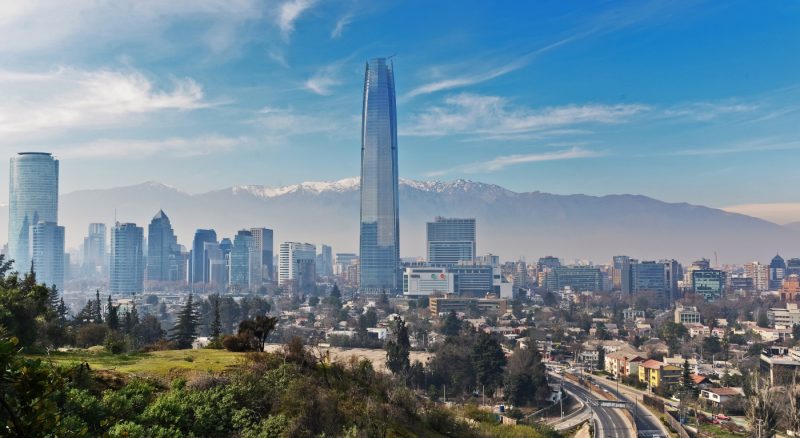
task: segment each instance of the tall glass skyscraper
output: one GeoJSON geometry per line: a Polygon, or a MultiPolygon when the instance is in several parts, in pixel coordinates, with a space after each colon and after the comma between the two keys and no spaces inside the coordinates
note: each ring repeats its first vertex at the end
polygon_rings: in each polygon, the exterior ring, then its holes
{"type": "Polygon", "coordinates": [[[148,226],[147,281],[178,281],[178,274],[179,270],[177,266],[180,256],[180,252],[176,237],[168,217],[161,209],[153,218],[148,226]]]}
{"type": "Polygon", "coordinates": [[[116,223],[111,232],[110,282],[110,292],[114,294],[124,294],[129,295],[143,292],[144,267],[143,248],[144,233],[142,228],[133,223],[116,223]]]}
{"type": "Polygon", "coordinates": [[[198,229],[194,236],[191,254],[189,273],[189,283],[209,283],[208,262],[208,258],[205,249],[205,243],[210,242],[217,243],[217,236],[215,230],[211,229],[198,229]]]}
{"type": "Polygon", "coordinates": [[[400,290],[399,229],[399,208],[397,130],[395,88],[392,63],[383,58],[369,60],[366,66],[363,101],[362,121],[361,175],[360,272],[360,291],[367,294],[385,291],[396,291],[400,290]]]}
{"type": "Polygon", "coordinates": [[[64,283],[64,270],[65,266],[64,251],[64,226],[59,226],[54,222],[45,222],[41,221],[32,227],[31,226],[32,254],[37,283],[42,283],[48,286],[55,286],[57,290],[62,291],[64,283]]]}
{"type": "Polygon", "coordinates": [[[428,222],[426,227],[427,235],[427,259],[429,263],[439,265],[453,265],[462,261],[473,262],[476,255],[476,220],[472,218],[452,218],[436,217],[434,222],[428,222]]]}
{"type": "Polygon", "coordinates": [[[260,262],[261,258],[255,249],[253,236],[251,231],[247,230],[240,230],[234,238],[233,245],[230,255],[230,265],[229,282],[231,287],[239,291],[245,291],[250,289],[253,285],[253,274],[254,260],[258,260],[256,267],[260,268],[260,262]]]}
{"type": "Polygon", "coordinates": [[[9,221],[8,244],[9,258],[15,261],[14,269],[24,272],[29,271],[32,258],[30,251],[31,241],[31,228],[40,222],[48,222],[57,223],[59,163],[50,153],[38,152],[22,152],[11,158],[10,163],[9,198],[9,221]]]}
{"type": "Polygon", "coordinates": [[[106,225],[102,223],[90,223],[88,229],[87,237],[84,238],[83,255],[83,271],[88,275],[93,276],[104,272],[106,263],[106,225]]]}

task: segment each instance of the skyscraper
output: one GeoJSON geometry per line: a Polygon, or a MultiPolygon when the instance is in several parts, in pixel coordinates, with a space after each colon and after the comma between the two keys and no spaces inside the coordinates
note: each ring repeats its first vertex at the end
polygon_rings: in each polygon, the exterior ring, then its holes
{"type": "Polygon", "coordinates": [[[161,209],[152,219],[148,227],[147,275],[148,281],[177,281],[177,265],[179,257],[179,248],[177,243],[177,239],[171,226],[170,220],[161,209]]]}
{"type": "Polygon", "coordinates": [[[251,231],[245,230],[240,230],[235,236],[232,249],[230,253],[230,278],[229,282],[232,288],[240,290],[247,290],[253,287],[253,259],[258,258],[255,249],[253,236],[251,231]]]}
{"type": "Polygon", "coordinates": [[[59,166],[58,160],[54,159],[50,153],[38,152],[22,152],[11,158],[10,163],[9,196],[9,217],[8,248],[9,258],[15,261],[14,269],[23,272],[29,270],[32,259],[30,252],[30,228],[41,222],[48,222],[57,223],[59,166]]]}
{"type": "Polygon", "coordinates": [[[317,255],[316,268],[316,272],[318,276],[325,277],[329,277],[333,275],[333,258],[332,249],[330,245],[321,244],[320,251],[317,255]]]}
{"type": "Polygon", "coordinates": [[[112,228],[111,236],[110,283],[110,292],[116,294],[133,294],[143,292],[144,267],[143,252],[143,228],[133,223],[118,223],[112,228]]]}
{"type": "Polygon", "coordinates": [[[273,230],[265,228],[251,228],[251,233],[253,238],[253,242],[256,253],[254,263],[257,270],[254,280],[259,284],[273,280],[274,276],[273,269],[273,230]]]}
{"type": "Polygon", "coordinates": [[[217,238],[215,230],[211,229],[198,229],[194,236],[191,254],[189,270],[189,283],[205,283],[209,282],[209,273],[207,272],[208,260],[205,248],[204,243],[209,242],[216,242],[217,238]]]}
{"type": "Polygon", "coordinates": [[[282,242],[279,248],[279,275],[278,282],[280,286],[291,286],[297,291],[304,291],[314,284],[315,276],[315,270],[316,248],[314,244],[295,242],[282,242]]]}
{"type": "Polygon", "coordinates": [[[54,222],[46,222],[40,221],[31,228],[32,245],[31,245],[34,269],[36,274],[37,283],[43,283],[48,286],[54,285],[59,291],[63,290],[65,261],[64,256],[64,226],[59,226],[54,222]]]}
{"type": "Polygon", "coordinates": [[[769,286],[770,290],[777,290],[781,287],[783,280],[786,275],[787,266],[783,258],[779,254],[775,254],[777,255],[771,260],[769,267],[769,286]]]}
{"type": "Polygon", "coordinates": [[[434,222],[428,222],[426,227],[427,235],[427,259],[429,263],[451,265],[456,264],[461,261],[473,261],[476,255],[476,222],[474,218],[467,219],[436,217],[434,222]]]}
{"type": "Polygon", "coordinates": [[[89,224],[87,237],[84,238],[83,253],[83,270],[86,275],[96,275],[104,272],[106,261],[106,225],[101,223],[93,223],[89,224]]]}
{"type": "Polygon", "coordinates": [[[364,87],[362,117],[361,173],[360,268],[360,290],[365,293],[379,293],[386,290],[395,291],[400,290],[399,226],[397,130],[395,88],[392,63],[383,58],[369,60],[366,66],[364,87]]]}

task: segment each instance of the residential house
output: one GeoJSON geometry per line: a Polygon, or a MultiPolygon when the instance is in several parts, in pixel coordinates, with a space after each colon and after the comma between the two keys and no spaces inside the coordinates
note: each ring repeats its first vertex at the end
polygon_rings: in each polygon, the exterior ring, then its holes
{"type": "Polygon", "coordinates": [[[680,383],[682,376],[682,368],[659,361],[650,359],[640,364],[638,373],[640,382],[645,384],[652,390],[660,388],[666,388],[680,383]]]}

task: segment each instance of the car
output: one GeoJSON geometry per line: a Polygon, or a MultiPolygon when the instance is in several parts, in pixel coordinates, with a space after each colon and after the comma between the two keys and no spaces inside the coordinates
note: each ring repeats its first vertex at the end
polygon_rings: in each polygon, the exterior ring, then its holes
{"type": "Polygon", "coordinates": [[[721,414],[717,414],[716,417],[717,419],[727,421],[731,420],[731,417],[725,415],[720,413],[721,414]]]}

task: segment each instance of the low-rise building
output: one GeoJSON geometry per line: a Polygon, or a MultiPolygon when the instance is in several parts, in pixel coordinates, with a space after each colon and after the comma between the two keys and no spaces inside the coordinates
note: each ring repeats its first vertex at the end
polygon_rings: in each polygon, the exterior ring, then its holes
{"type": "Polygon", "coordinates": [[[409,267],[404,270],[403,277],[403,292],[404,296],[429,296],[435,294],[453,294],[455,291],[455,283],[454,274],[447,272],[447,268],[423,267],[409,267]]]}
{"type": "Polygon", "coordinates": [[[481,312],[492,313],[502,315],[508,311],[508,300],[497,298],[488,294],[486,298],[457,297],[450,295],[443,297],[430,297],[429,302],[430,311],[435,315],[444,314],[453,311],[459,313],[465,313],[472,307],[476,308],[481,312]]]}
{"type": "Polygon", "coordinates": [[[666,363],[651,359],[644,362],[639,365],[639,381],[647,385],[649,389],[666,388],[680,383],[682,375],[682,368],[677,366],[665,364],[666,363]]]}
{"type": "Polygon", "coordinates": [[[696,307],[692,306],[684,306],[678,302],[674,311],[674,322],[677,323],[687,324],[696,323],[700,323],[700,314],[696,307]]]}
{"type": "Polygon", "coordinates": [[[639,318],[645,318],[645,310],[638,310],[631,308],[627,308],[623,310],[623,319],[626,321],[633,321],[639,318]]]}
{"type": "Polygon", "coordinates": [[[787,303],[785,308],[770,308],[768,312],[768,317],[772,326],[778,326],[791,327],[794,325],[800,325],[800,309],[796,303],[787,303]]]}
{"type": "Polygon", "coordinates": [[[774,346],[764,350],[760,356],[760,367],[761,375],[773,385],[788,385],[795,384],[798,375],[800,375],[800,348],[790,349],[784,347],[774,346]]]}
{"type": "Polygon", "coordinates": [[[692,338],[699,336],[709,336],[711,332],[709,327],[698,323],[693,323],[689,324],[684,324],[688,330],[689,334],[692,338]]]}
{"type": "Polygon", "coordinates": [[[616,378],[625,377],[632,375],[638,375],[638,365],[646,360],[644,358],[635,353],[619,351],[615,351],[605,356],[605,371],[611,374],[616,378]]]}
{"type": "Polygon", "coordinates": [[[724,388],[709,388],[701,390],[700,395],[700,399],[705,401],[714,406],[722,405],[736,398],[744,397],[744,393],[741,387],[726,387],[724,388]]]}

